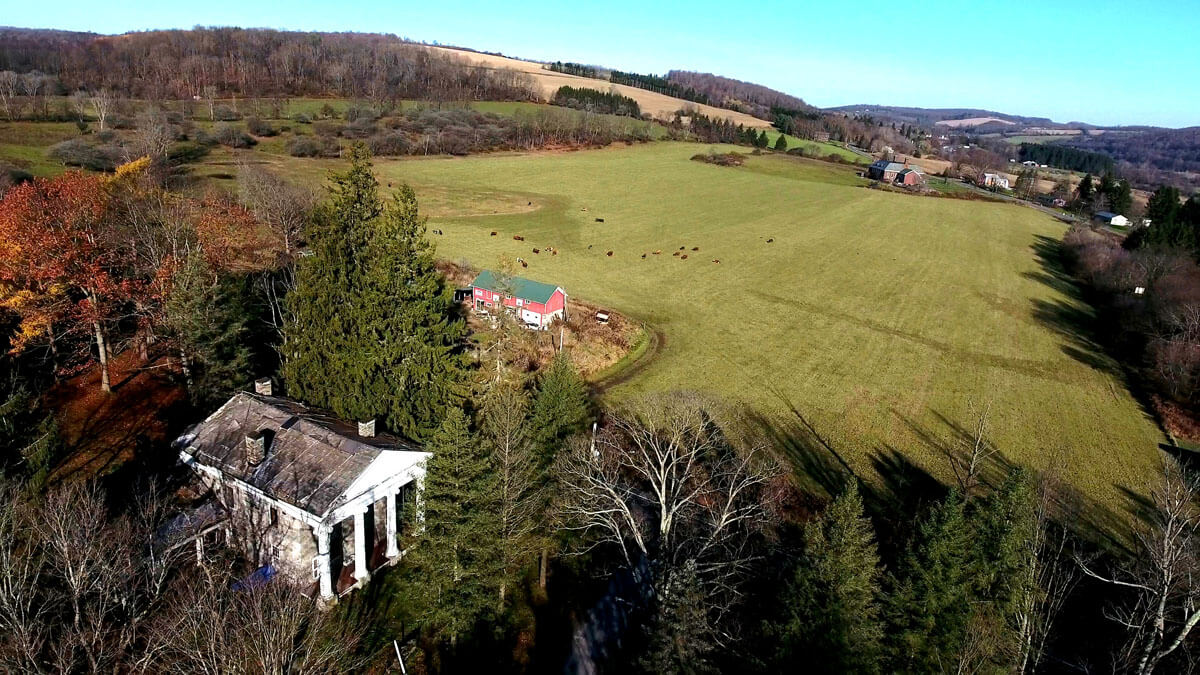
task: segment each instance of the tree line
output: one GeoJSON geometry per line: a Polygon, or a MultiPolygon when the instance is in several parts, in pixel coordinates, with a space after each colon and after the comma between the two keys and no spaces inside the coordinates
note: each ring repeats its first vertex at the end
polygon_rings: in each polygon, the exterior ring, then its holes
{"type": "Polygon", "coordinates": [[[672,81],[665,77],[612,70],[609,75],[610,82],[639,88],[702,104],[712,104],[711,99],[704,93],[672,81]]]}
{"type": "Polygon", "coordinates": [[[219,97],[318,96],[344,96],[396,102],[405,98],[441,101],[490,100],[538,100],[530,77],[515,71],[473,68],[462,60],[389,35],[352,33],[310,33],[238,28],[198,28],[189,30],[152,31],[51,42],[52,48],[32,50],[8,33],[0,34],[0,64],[10,63],[26,72],[38,71],[55,77],[60,84],[59,94],[107,89],[126,97],[156,100],[219,97]]]}
{"type": "Polygon", "coordinates": [[[798,112],[811,110],[810,106],[801,99],[765,86],[707,73],[677,70],[672,70],[667,73],[665,80],[679,87],[700,93],[713,105],[746,113],[765,120],[772,120],[780,109],[798,112]]]}
{"type": "Polygon", "coordinates": [[[546,66],[549,70],[566,74],[595,79],[605,79],[597,68],[576,63],[557,61],[546,66]]]}
{"type": "Polygon", "coordinates": [[[601,92],[594,89],[563,86],[558,89],[550,100],[551,104],[603,114],[609,114],[639,118],[641,117],[640,107],[636,100],[622,95],[615,91],[601,92]]]}
{"type": "Polygon", "coordinates": [[[1100,175],[1114,172],[1114,160],[1107,155],[1078,149],[1054,143],[1020,143],[1018,156],[1021,161],[1032,161],[1052,167],[1100,175]]]}

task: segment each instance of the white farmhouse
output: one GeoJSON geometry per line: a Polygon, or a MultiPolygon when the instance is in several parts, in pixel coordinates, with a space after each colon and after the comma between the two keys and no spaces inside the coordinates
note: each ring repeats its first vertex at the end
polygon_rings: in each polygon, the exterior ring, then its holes
{"type": "Polygon", "coordinates": [[[399,560],[398,537],[405,503],[416,513],[417,490],[424,477],[424,463],[429,454],[410,441],[375,431],[374,420],[351,424],[298,402],[272,395],[270,379],[256,381],[254,393],[239,393],[177,440],[181,461],[195,471],[212,494],[204,520],[191,529],[198,557],[202,556],[205,539],[196,534],[223,530],[226,541],[259,565],[271,567],[271,572],[312,581],[312,591],[327,602],[364,584],[373,569],[399,560]]]}
{"type": "Polygon", "coordinates": [[[986,172],[981,174],[978,183],[984,187],[993,187],[1007,190],[1010,189],[1009,179],[1005,175],[994,173],[988,173],[986,172]]]}

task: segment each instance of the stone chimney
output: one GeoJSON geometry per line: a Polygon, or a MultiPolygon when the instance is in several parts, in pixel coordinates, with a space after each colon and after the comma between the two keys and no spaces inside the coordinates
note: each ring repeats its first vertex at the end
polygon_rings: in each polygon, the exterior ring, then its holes
{"type": "Polygon", "coordinates": [[[273,386],[271,377],[263,377],[255,380],[254,385],[255,393],[264,396],[273,396],[273,386]]]}
{"type": "Polygon", "coordinates": [[[371,418],[370,420],[358,422],[358,436],[365,438],[373,438],[376,433],[376,423],[375,418],[371,418]]]}
{"type": "Polygon", "coordinates": [[[255,432],[246,434],[244,439],[247,462],[249,466],[257,466],[265,459],[266,451],[266,437],[262,431],[255,432]]]}
{"type": "Polygon", "coordinates": [[[903,164],[904,168],[908,168],[909,166],[909,159],[907,158],[905,158],[903,164]]]}

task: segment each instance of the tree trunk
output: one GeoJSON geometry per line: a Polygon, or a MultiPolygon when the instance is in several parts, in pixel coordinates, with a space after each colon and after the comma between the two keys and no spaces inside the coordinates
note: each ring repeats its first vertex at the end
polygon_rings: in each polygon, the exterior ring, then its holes
{"type": "Polygon", "coordinates": [[[191,393],[194,387],[191,369],[190,360],[185,350],[181,347],[179,351],[181,372],[184,376],[187,390],[191,393]]]}
{"type": "Polygon", "coordinates": [[[548,549],[543,548],[540,555],[539,574],[539,586],[542,591],[546,590],[548,561],[548,549]]]}
{"type": "Polygon", "coordinates": [[[101,390],[106,393],[111,393],[111,389],[108,359],[108,347],[106,337],[102,326],[99,321],[94,321],[93,324],[98,351],[101,371],[101,390]]]}

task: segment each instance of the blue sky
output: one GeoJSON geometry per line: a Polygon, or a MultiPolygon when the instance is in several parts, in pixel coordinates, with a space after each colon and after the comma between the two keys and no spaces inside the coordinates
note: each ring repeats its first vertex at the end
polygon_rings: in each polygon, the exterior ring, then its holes
{"type": "Polygon", "coordinates": [[[384,32],[424,41],[459,45],[540,60],[568,60],[658,74],[672,68],[705,71],[768,85],[820,106],[867,103],[929,107],[970,107],[1102,124],[1200,125],[1200,13],[1192,0],[1136,2],[901,2],[718,2],[703,0],[681,3],[625,2],[500,2],[437,0],[418,3],[377,0],[258,2],[243,0],[207,0],[197,3],[80,1],[22,2],[6,0],[0,23],[25,27],[44,27],[112,33],[145,29],[224,25],[302,30],[384,32]]]}

